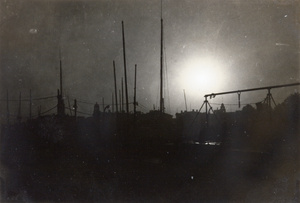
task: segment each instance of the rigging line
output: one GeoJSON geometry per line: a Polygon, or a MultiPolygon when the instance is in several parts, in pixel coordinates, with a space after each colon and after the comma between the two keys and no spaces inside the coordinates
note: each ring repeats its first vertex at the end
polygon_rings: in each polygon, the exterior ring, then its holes
{"type": "MultiPolygon", "coordinates": [[[[54,98],[57,96],[50,96],[46,97],[36,98],[31,99],[32,101],[35,100],[41,100],[54,98]]],[[[5,102],[10,101],[15,102],[19,102],[20,100],[12,99],[8,100],[4,99],[1,99],[0,102],[5,102]]],[[[30,99],[21,99],[22,102],[23,101],[30,101],[30,99]]]]}
{"type": "Polygon", "coordinates": [[[146,109],[144,110],[149,110],[149,108],[141,104],[139,104],[140,107],[146,109]]]}
{"type": "Polygon", "coordinates": [[[140,112],[141,111],[146,110],[144,111],[149,110],[144,107],[139,107],[140,112]]]}
{"type": "Polygon", "coordinates": [[[200,110],[195,112],[197,112],[194,118],[190,124],[190,127],[188,128],[188,132],[190,132],[192,128],[192,125],[193,127],[195,120],[196,122],[196,119],[201,112],[201,110],[204,106],[205,103],[203,103],[199,109],[200,110]]]}
{"type": "Polygon", "coordinates": [[[141,106],[147,108],[145,105],[139,102],[139,106],[141,106]]]}
{"type": "Polygon", "coordinates": [[[143,105],[143,103],[142,105],[139,101],[137,107],[146,109],[148,108],[143,105]]]}
{"type": "MultiPolygon", "coordinates": [[[[74,95],[69,93],[68,95],[70,99],[75,99],[80,100],[80,98],[80,97],[74,95]]],[[[81,99],[81,101],[88,101],[86,100],[85,100],[81,99]]],[[[101,98],[102,98],[102,97],[101,96],[101,98]]]]}
{"type": "Polygon", "coordinates": [[[78,113],[86,115],[92,116],[92,114],[83,112],[77,110],[77,114],[78,113]]]}
{"type": "Polygon", "coordinates": [[[45,111],[40,113],[41,115],[47,113],[52,110],[58,107],[57,106],[56,104],[55,106],[45,111]]]}
{"type": "MultiPolygon", "coordinates": [[[[31,100],[43,100],[46,99],[55,98],[58,96],[49,96],[47,97],[34,98],[31,100]]],[[[30,101],[30,100],[31,99],[27,100],[30,101]]]]}
{"type": "MultiPolygon", "coordinates": [[[[81,103],[90,105],[94,105],[96,104],[89,101],[84,101],[76,99],[78,103],[81,103]]],[[[104,105],[111,105],[111,103],[104,103],[104,105]]],[[[98,104],[99,104],[99,103],[98,102],[98,104]]]]}
{"type": "MultiPolygon", "coordinates": [[[[94,114],[78,111],[77,109],[77,113],[85,114],[86,115],[90,115],[90,116],[94,114]]],[[[66,107],[64,108],[66,109],[74,111],[72,108],[66,107]]]]}
{"type": "Polygon", "coordinates": [[[93,105],[96,103],[94,102],[93,102],[85,100],[78,99],[75,97],[71,95],[69,95],[69,98],[73,100],[76,99],[77,101],[77,102],[89,104],[93,105]]]}
{"type": "Polygon", "coordinates": [[[77,100],[78,103],[89,104],[89,105],[93,105],[96,104],[91,102],[85,101],[77,100]]]}

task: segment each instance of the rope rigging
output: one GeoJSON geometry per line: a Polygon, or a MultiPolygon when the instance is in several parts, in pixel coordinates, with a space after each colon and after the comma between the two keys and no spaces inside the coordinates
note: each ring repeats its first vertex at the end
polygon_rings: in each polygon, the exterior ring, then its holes
{"type": "Polygon", "coordinates": [[[40,100],[53,99],[57,97],[58,96],[49,96],[45,97],[33,98],[31,100],[29,99],[28,98],[19,100],[20,99],[7,99],[9,100],[5,99],[1,99],[0,102],[8,102],[6,101],[13,102],[17,102],[22,101],[20,102],[25,101],[36,101],[40,100]]]}

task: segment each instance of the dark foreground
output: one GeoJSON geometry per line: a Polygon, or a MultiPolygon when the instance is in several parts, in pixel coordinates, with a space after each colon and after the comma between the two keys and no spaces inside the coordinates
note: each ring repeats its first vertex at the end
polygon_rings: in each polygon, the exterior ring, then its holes
{"type": "Polygon", "coordinates": [[[68,201],[89,202],[230,202],[300,202],[300,158],[299,154],[300,138],[300,94],[293,94],[274,109],[255,109],[249,106],[236,114],[219,113],[219,121],[217,126],[214,122],[202,129],[201,116],[197,125],[191,126],[185,112],[174,121],[171,116],[155,112],[135,117],[126,114],[122,115],[104,114],[100,117],[82,119],[68,116],[44,116],[21,123],[10,125],[3,125],[1,129],[0,156],[1,162],[0,185],[1,201],[48,202],[68,201]],[[223,143],[219,145],[206,145],[200,144],[206,140],[213,140],[223,143]]]}
{"type": "Polygon", "coordinates": [[[75,201],[126,202],[201,202],[205,201],[212,202],[242,201],[251,202],[299,202],[299,184],[300,176],[298,168],[299,159],[296,143],[285,140],[276,151],[258,151],[245,149],[241,150],[232,147],[203,145],[197,143],[158,145],[112,145],[104,147],[91,153],[88,149],[79,151],[71,148],[61,148],[56,155],[54,151],[36,156],[36,160],[24,163],[17,161],[13,164],[2,164],[2,177],[6,177],[2,182],[2,201],[22,201],[26,202],[39,201],[75,201]]]}

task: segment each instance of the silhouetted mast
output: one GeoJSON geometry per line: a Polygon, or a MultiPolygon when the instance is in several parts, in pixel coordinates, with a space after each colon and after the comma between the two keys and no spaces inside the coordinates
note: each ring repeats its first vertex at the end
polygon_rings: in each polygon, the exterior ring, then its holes
{"type": "Polygon", "coordinates": [[[64,116],[65,114],[65,107],[63,99],[63,95],[62,80],[62,66],[61,55],[59,52],[60,60],[60,90],[57,91],[58,104],[57,105],[57,112],[58,116],[64,116]]]}
{"type": "Polygon", "coordinates": [[[114,94],[112,92],[112,114],[114,111],[114,94]]]}
{"type": "Polygon", "coordinates": [[[137,66],[135,63],[135,68],[134,83],[134,114],[136,117],[136,104],[137,106],[136,97],[136,80],[137,70],[137,66]]]}
{"type": "Polygon", "coordinates": [[[125,88],[126,104],[126,112],[129,113],[128,95],[127,80],[126,62],[125,44],[125,40],[124,27],[124,23],[122,20],[122,32],[123,46],[123,50],[124,66],[124,70],[125,84],[125,88]]]}
{"type": "Polygon", "coordinates": [[[184,94],[185,106],[187,112],[187,106],[186,97],[185,90],[183,90],[184,94]]]}
{"type": "Polygon", "coordinates": [[[121,101],[122,106],[121,104],[122,112],[124,111],[124,92],[123,88],[124,90],[123,85],[123,78],[121,78],[121,94],[122,102],[121,101]]]}
{"type": "Polygon", "coordinates": [[[119,109],[122,114],[122,107],[121,106],[122,104],[121,91],[119,88],[119,109]]]}
{"type": "Polygon", "coordinates": [[[60,93],[61,97],[63,94],[62,81],[62,62],[60,58],[60,93]]]}
{"type": "Polygon", "coordinates": [[[164,111],[164,106],[163,89],[163,27],[162,10],[162,1],[161,4],[161,36],[160,53],[160,112],[163,113],[164,111]]]}
{"type": "Polygon", "coordinates": [[[116,109],[116,113],[118,113],[118,105],[117,92],[117,88],[116,77],[115,62],[116,61],[113,61],[113,65],[114,77],[115,95],[116,109]]]}

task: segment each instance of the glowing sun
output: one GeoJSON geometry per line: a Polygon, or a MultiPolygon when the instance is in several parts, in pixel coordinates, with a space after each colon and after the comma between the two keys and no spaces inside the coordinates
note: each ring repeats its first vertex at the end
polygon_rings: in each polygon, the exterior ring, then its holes
{"type": "Polygon", "coordinates": [[[181,87],[189,91],[193,92],[197,91],[199,94],[199,91],[207,93],[210,93],[214,91],[218,91],[224,84],[225,79],[224,68],[220,62],[220,61],[214,59],[209,57],[201,58],[190,59],[184,66],[180,75],[181,87]]]}

